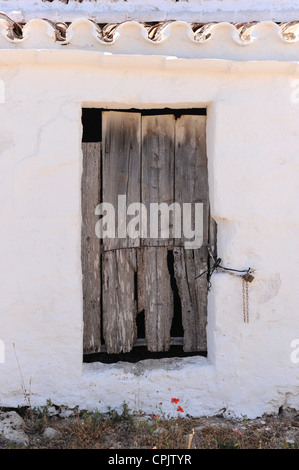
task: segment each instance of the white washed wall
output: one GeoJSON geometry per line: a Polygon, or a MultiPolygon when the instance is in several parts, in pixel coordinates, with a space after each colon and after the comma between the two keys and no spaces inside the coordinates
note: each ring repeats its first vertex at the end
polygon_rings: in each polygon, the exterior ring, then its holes
{"type": "Polygon", "coordinates": [[[54,21],[72,21],[83,16],[92,18],[98,22],[118,22],[126,20],[151,21],[180,20],[195,22],[225,21],[234,22],[245,22],[254,20],[263,21],[268,20],[280,22],[298,20],[299,16],[299,0],[84,0],[80,2],[73,0],[64,1],[56,0],[50,2],[39,0],[32,2],[25,0],[0,0],[0,11],[4,11],[18,21],[27,21],[33,18],[48,18],[54,21]]]}
{"type": "Polygon", "coordinates": [[[171,396],[179,397],[186,413],[196,416],[215,413],[224,408],[229,413],[251,417],[278,411],[279,406],[299,407],[299,364],[291,360],[291,342],[299,337],[298,318],[298,167],[299,131],[299,69],[293,58],[299,42],[281,45],[281,59],[266,61],[262,41],[260,50],[253,44],[234,48],[230,34],[214,38],[206,59],[192,58],[189,47],[182,48],[181,36],[173,31],[168,52],[172,58],[165,58],[162,44],[161,54],[152,54],[152,45],[145,48],[142,37],[124,30],[118,44],[130,44],[145,55],[118,54],[106,45],[108,54],[88,46],[89,31],[83,24],[79,43],[58,47],[40,33],[17,45],[2,40],[0,75],[4,91],[3,101],[0,105],[0,214],[1,220],[0,271],[0,340],[5,342],[5,363],[0,363],[0,406],[23,405],[22,375],[33,405],[43,405],[49,397],[54,403],[106,410],[106,405],[120,407],[124,399],[131,408],[154,411],[161,401],[164,412],[172,413],[171,396]],[[80,235],[81,229],[80,190],[82,166],[81,139],[81,106],[128,108],[207,106],[207,146],[212,214],[218,223],[218,253],[224,264],[241,269],[251,266],[256,269],[256,278],[249,287],[250,323],[243,323],[241,280],[228,274],[218,273],[213,276],[208,308],[208,357],[143,361],[137,364],[82,364],[82,278],[80,256],[80,235]],[[175,58],[176,49],[181,56],[190,58],[175,58]],[[38,40],[44,46],[37,50],[38,40]]]}

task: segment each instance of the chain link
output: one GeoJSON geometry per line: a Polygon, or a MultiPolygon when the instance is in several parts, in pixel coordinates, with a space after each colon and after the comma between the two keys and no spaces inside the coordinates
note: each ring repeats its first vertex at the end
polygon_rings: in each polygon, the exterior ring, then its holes
{"type": "Polygon", "coordinates": [[[248,284],[253,281],[254,277],[252,274],[255,270],[251,268],[244,270],[235,269],[227,267],[221,265],[221,258],[215,259],[214,255],[209,247],[207,247],[208,252],[211,259],[213,263],[208,269],[201,273],[194,279],[196,279],[206,273],[208,274],[208,291],[211,287],[210,279],[214,271],[219,270],[225,271],[233,275],[237,275],[238,277],[242,277],[242,289],[243,311],[243,318],[245,323],[249,323],[249,305],[248,284]],[[241,275],[240,273],[246,273],[241,275]]]}
{"type": "Polygon", "coordinates": [[[248,286],[248,282],[243,276],[242,278],[242,290],[243,308],[243,318],[245,323],[249,323],[249,305],[248,286]]]}

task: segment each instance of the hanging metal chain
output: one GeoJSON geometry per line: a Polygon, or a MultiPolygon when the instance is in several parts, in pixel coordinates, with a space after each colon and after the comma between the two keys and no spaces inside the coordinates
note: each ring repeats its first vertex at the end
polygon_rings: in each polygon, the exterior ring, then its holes
{"type": "Polygon", "coordinates": [[[242,289],[243,309],[243,318],[245,323],[249,323],[249,305],[248,286],[248,282],[251,282],[245,279],[246,276],[242,276],[242,289]]]}
{"type": "Polygon", "coordinates": [[[236,275],[242,278],[242,289],[243,311],[243,318],[245,323],[249,323],[249,305],[248,284],[252,282],[254,278],[252,274],[256,270],[250,268],[243,270],[234,269],[229,267],[222,266],[220,258],[216,259],[213,255],[211,250],[208,246],[207,249],[212,263],[207,270],[206,270],[194,279],[196,279],[207,273],[208,285],[208,291],[211,287],[211,283],[210,279],[215,270],[220,270],[225,271],[231,274],[236,275]]]}

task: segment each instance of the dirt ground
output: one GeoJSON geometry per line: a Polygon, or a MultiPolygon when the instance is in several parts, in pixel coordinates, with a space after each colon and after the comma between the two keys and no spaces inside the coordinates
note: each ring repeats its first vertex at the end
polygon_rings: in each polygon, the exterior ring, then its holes
{"type": "MultiPolygon", "coordinates": [[[[299,441],[299,411],[291,409],[281,410],[277,415],[265,416],[251,420],[245,416],[240,419],[227,419],[220,414],[216,416],[196,418],[188,417],[167,419],[163,414],[151,415],[143,415],[141,411],[133,414],[124,402],[122,412],[109,409],[106,414],[98,411],[90,412],[65,409],[49,404],[41,409],[21,408],[15,410],[24,420],[23,428],[29,439],[29,443],[25,448],[34,449],[298,449],[299,441]]],[[[13,443],[0,436],[0,449],[19,449],[25,446],[13,443]]]]}

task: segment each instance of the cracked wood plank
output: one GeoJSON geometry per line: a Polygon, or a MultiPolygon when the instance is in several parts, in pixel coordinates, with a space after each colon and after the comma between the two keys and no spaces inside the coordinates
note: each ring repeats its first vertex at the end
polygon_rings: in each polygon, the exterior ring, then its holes
{"type": "MultiPolygon", "coordinates": [[[[194,221],[194,203],[203,203],[203,245],[208,245],[209,229],[209,202],[208,179],[208,173],[206,151],[206,116],[198,115],[182,115],[176,122],[175,170],[175,200],[181,203],[192,203],[192,221],[194,221]]],[[[174,239],[175,246],[183,246],[187,240],[184,236],[183,226],[181,239],[174,239]]]]}
{"type": "Polygon", "coordinates": [[[207,268],[208,261],[206,247],[194,250],[179,247],[173,249],[174,255],[174,271],[178,292],[180,297],[182,312],[182,321],[184,332],[183,347],[185,352],[203,351],[207,351],[207,339],[206,335],[207,315],[207,278],[206,274],[200,276],[207,268]]]}
{"type": "Polygon", "coordinates": [[[193,230],[194,228],[194,204],[199,202],[203,203],[203,243],[200,249],[184,249],[186,238],[182,226],[182,237],[175,240],[175,245],[180,248],[174,248],[174,272],[181,303],[182,313],[182,321],[184,332],[184,351],[188,352],[195,351],[207,351],[206,333],[207,315],[207,275],[198,276],[207,269],[208,257],[207,246],[214,235],[215,225],[211,222],[209,211],[208,173],[206,151],[206,116],[190,115],[182,115],[176,122],[175,174],[175,199],[181,203],[192,203],[192,211],[193,230]]]}
{"type": "Polygon", "coordinates": [[[101,327],[100,314],[101,292],[100,267],[100,241],[95,232],[95,226],[96,222],[95,209],[100,200],[100,167],[101,143],[82,143],[83,161],[82,186],[82,218],[81,241],[81,253],[83,284],[83,319],[84,323],[83,336],[83,348],[84,354],[99,352],[101,349],[101,327]]]}
{"type": "MultiPolygon", "coordinates": [[[[141,202],[147,207],[147,238],[142,240],[142,246],[165,246],[172,245],[172,235],[170,230],[169,236],[163,237],[162,226],[153,223],[158,217],[151,217],[150,210],[151,204],[159,204],[164,203],[168,205],[174,201],[174,152],[175,130],[175,116],[171,115],[156,115],[142,116],[142,169],[141,192],[141,202]],[[150,234],[150,230],[155,224],[158,232],[150,234]]],[[[172,224],[172,215],[170,212],[170,224],[166,223],[165,227],[167,231],[172,224]]]]}
{"type": "Polygon", "coordinates": [[[140,203],[140,168],[141,146],[141,114],[139,113],[112,111],[104,111],[102,114],[103,136],[103,202],[113,204],[115,212],[115,238],[103,238],[103,249],[106,250],[139,246],[140,242],[140,237],[133,238],[127,236],[126,225],[127,207],[132,203],[140,203]],[[118,217],[118,196],[126,196],[126,205],[123,212],[124,218],[118,217]]]}
{"type": "Polygon", "coordinates": [[[143,256],[144,290],[143,297],[145,316],[145,332],[146,342],[148,350],[153,352],[164,351],[168,351],[171,343],[171,337],[170,333],[173,315],[173,292],[171,288],[170,276],[167,263],[167,257],[168,247],[144,247],[141,252],[143,256]]]}
{"type": "Polygon", "coordinates": [[[142,116],[142,157],[141,202],[147,207],[147,238],[142,239],[142,246],[138,259],[138,282],[141,289],[138,293],[138,302],[140,312],[144,308],[145,320],[145,336],[148,350],[154,352],[169,350],[171,342],[170,332],[173,315],[173,295],[167,261],[168,246],[172,244],[172,232],[168,230],[172,225],[172,213],[170,212],[170,220],[166,220],[166,224],[163,228],[160,219],[158,224],[158,212],[151,212],[152,204],[164,204],[168,214],[168,207],[174,200],[174,162],[175,120],[174,115],[148,115],[142,116]],[[151,232],[155,225],[157,231],[151,232]],[[166,233],[162,232],[166,227],[166,233]]]}
{"type": "Polygon", "coordinates": [[[107,352],[116,354],[130,352],[136,338],[136,313],[135,285],[136,259],[136,251],[134,248],[128,249],[119,249],[104,252],[102,257],[103,289],[102,293],[103,305],[103,335],[107,352]]]}

